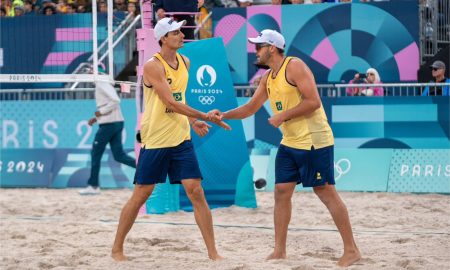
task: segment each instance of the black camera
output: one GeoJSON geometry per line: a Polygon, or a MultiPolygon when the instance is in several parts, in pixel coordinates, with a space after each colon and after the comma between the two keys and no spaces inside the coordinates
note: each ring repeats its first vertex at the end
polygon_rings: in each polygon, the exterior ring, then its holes
{"type": "Polygon", "coordinates": [[[353,83],[357,84],[361,84],[365,83],[366,75],[365,73],[357,73],[359,74],[359,78],[354,80],[353,83]]]}

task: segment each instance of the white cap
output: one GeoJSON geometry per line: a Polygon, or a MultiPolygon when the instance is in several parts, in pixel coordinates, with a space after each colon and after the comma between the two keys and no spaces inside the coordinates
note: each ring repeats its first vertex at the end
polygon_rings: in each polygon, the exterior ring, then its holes
{"type": "Polygon", "coordinates": [[[180,22],[176,22],[171,18],[167,18],[167,17],[160,20],[159,20],[154,28],[154,35],[156,40],[158,41],[169,32],[174,31],[179,29],[186,24],[186,21],[184,20],[180,22]]]}
{"type": "Polygon", "coordinates": [[[265,29],[257,37],[253,38],[248,38],[248,42],[255,44],[266,43],[274,46],[280,49],[284,50],[285,46],[285,40],[283,36],[275,30],[265,29]]]}

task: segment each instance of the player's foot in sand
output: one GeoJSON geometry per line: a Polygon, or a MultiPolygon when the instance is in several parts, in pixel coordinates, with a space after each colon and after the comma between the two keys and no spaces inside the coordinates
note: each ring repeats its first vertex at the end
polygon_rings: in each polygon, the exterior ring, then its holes
{"type": "Polygon", "coordinates": [[[217,254],[208,254],[208,256],[211,260],[216,261],[224,259],[223,257],[216,253],[217,254]]]}
{"type": "Polygon", "coordinates": [[[357,250],[346,252],[344,252],[343,256],[340,258],[337,264],[338,266],[343,267],[347,267],[353,264],[361,259],[361,255],[358,249],[355,249],[357,250]]]}
{"type": "Polygon", "coordinates": [[[127,258],[123,253],[122,251],[114,252],[114,250],[111,254],[111,256],[114,260],[119,262],[120,261],[126,261],[127,259],[127,258]]]}
{"type": "Polygon", "coordinates": [[[266,259],[267,260],[271,260],[286,259],[287,257],[286,258],[286,253],[282,252],[277,252],[275,251],[271,253],[266,259]]]}

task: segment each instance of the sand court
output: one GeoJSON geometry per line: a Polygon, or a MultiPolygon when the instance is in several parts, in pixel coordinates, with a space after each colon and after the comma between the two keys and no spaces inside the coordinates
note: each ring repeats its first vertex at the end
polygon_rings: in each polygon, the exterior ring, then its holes
{"type": "MultiPolygon", "coordinates": [[[[271,252],[274,243],[273,220],[273,193],[257,192],[258,209],[232,207],[212,210],[218,251],[227,259],[213,263],[208,257],[192,212],[179,212],[162,215],[140,215],[125,241],[125,251],[130,260],[123,263],[116,263],[109,257],[121,208],[131,194],[131,190],[106,190],[99,196],[79,196],[75,189],[0,189],[1,228],[0,241],[0,269],[181,269],[266,269],[336,269],[335,263],[341,255],[342,242],[326,208],[312,192],[298,192],[294,194],[292,218],[288,234],[288,260],[264,261],[265,257],[271,252]]],[[[348,207],[357,243],[364,258],[350,269],[446,269],[450,263],[450,221],[450,196],[434,194],[403,194],[342,192],[341,195],[348,207]]]]}

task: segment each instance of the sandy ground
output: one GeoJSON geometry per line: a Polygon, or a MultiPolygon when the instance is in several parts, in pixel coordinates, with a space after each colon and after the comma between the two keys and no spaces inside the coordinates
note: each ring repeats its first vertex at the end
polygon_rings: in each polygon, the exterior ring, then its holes
{"type": "MultiPolygon", "coordinates": [[[[140,215],[125,243],[125,250],[131,261],[116,264],[109,256],[121,208],[131,194],[130,190],[104,190],[100,196],[79,196],[74,189],[57,190],[41,189],[0,189],[0,269],[210,269],[220,270],[225,269],[336,269],[335,263],[343,250],[341,240],[325,207],[313,193],[296,193],[293,198],[294,208],[288,236],[288,260],[264,261],[265,257],[271,252],[274,243],[273,220],[273,193],[257,192],[258,209],[232,207],[212,210],[218,251],[227,259],[217,262],[208,261],[200,233],[195,224],[193,213],[180,212],[163,215],[140,215]]],[[[450,196],[431,194],[340,193],[348,207],[357,242],[364,258],[350,269],[450,269],[450,196]]]]}

